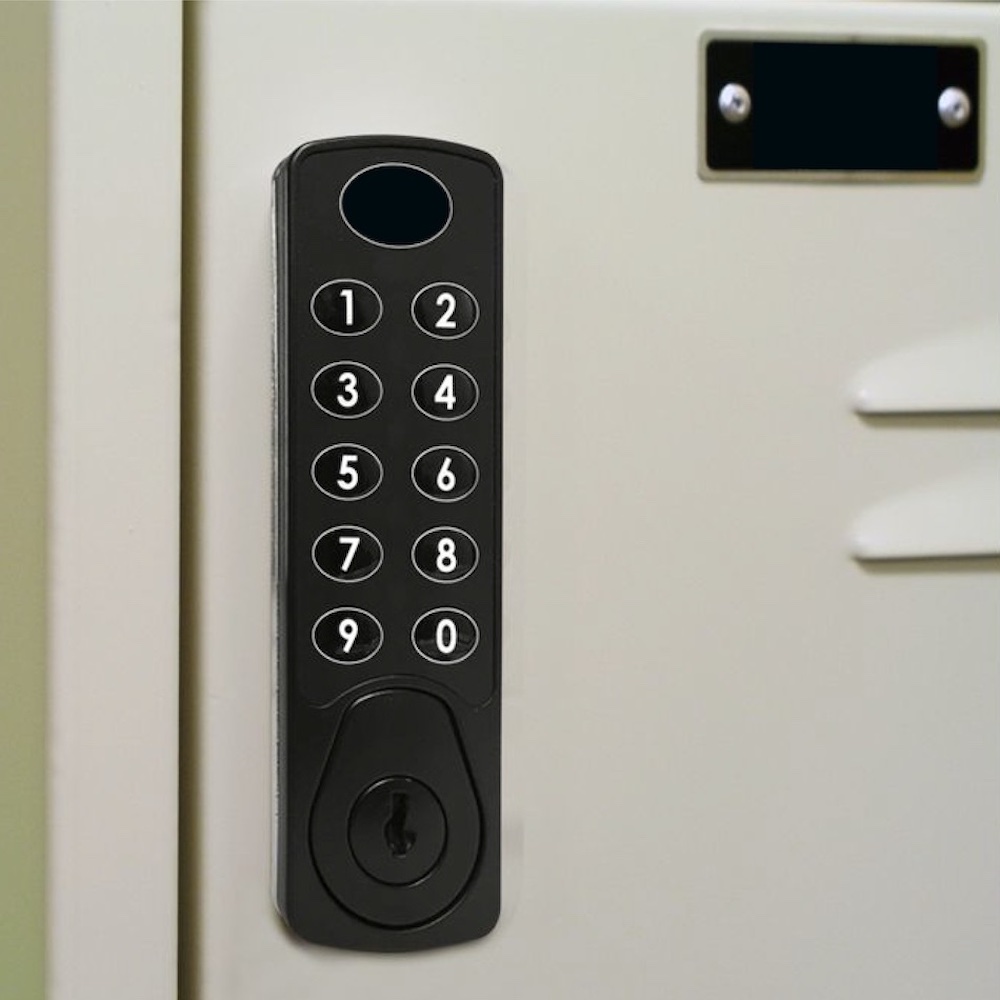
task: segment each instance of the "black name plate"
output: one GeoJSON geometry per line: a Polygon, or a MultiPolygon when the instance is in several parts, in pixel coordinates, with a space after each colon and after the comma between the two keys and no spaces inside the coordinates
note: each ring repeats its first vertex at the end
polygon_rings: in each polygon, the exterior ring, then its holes
{"type": "Polygon", "coordinates": [[[981,49],[975,44],[932,44],[878,41],[779,41],[723,38],[708,40],[704,47],[703,176],[822,176],[863,174],[886,179],[973,179],[981,172],[981,49]]]}

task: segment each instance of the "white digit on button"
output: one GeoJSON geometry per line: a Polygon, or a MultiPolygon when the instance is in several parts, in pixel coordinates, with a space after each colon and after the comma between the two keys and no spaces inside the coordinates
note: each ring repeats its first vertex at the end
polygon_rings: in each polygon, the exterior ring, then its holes
{"type": "Polygon", "coordinates": [[[438,549],[436,563],[437,571],[443,573],[453,573],[457,567],[456,546],[455,540],[449,537],[444,537],[438,541],[438,549]]]}
{"type": "Polygon", "coordinates": [[[345,325],[349,327],[354,325],[354,294],[353,289],[348,288],[340,291],[340,297],[345,300],[345,325]]]}
{"type": "Polygon", "coordinates": [[[341,536],[338,540],[340,544],[348,546],[348,551],[341,565],[341,570],[347,572],[352,562],[360,543],[360,536],[341,536]]]}
{"type": "Polygon", "coordinates": [[[344,490],[350,491],[355,489],[358,485],[360,478],[358,471],[354,466],[358,461],[359,456],[356,454],[349,454],[341,457],[340,468],[340,477],[336,481],[337,486],[344,490]]]}
{"type": "Polygon", "coordinates": [[[343,653],[350,653],[357,638],[359,630],[358,621],[353,618],[345,618],[339,623],[338,630],[340,636],[344,641],[343,653]]]}
{"type": "Polygon", "coordinates": [[[436,646],[441,654],[448,655],[455,651],[458,639],[457,627],[453,619],[445,618],[440,620],[436,628],[435,638],[436,646]]]}
{"type": "Polygon", "coordinates": [[[348,408],[356,406],[359,399],[359,394],[357,390],[358,380],[356,375],[351,372],[344,372],[338,377],[338,381],[345,387],[345,394],[338,394],[336,398],[339,405],[348,408]]]}
{"type": "Polygon", "coordinates": [[[446,457],[442,462],[436,478],[436,483],[439,490],[443,492],[450,492],[455,488],[457,481],[455,474],[451,470],[451,457],[446,457]]]}
{"type": "Polygon", "coordinates": [[[434,402],[444,404],[448,410],[454,409],[456,402],[456,398],[454,386],[454,374],[446,374],[442,380],[433,398],[434,402]]]}
{"type": "Polygon", "coordinates": [[[455,296],[451,293],[447,292],[443,292],[436,298],[436,305],[445,307],[441,316],[435,324],[435,328],[440,329],[456,329],[457,324],[452,317],[456,311],[457,303],[455,296]]]}

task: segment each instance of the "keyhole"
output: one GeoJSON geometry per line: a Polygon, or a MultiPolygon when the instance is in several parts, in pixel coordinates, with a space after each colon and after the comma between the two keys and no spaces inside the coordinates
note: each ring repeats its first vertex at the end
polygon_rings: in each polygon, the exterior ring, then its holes
{"type": "Polygon", "coordinates": [[[391,853],[395,858],[404,858],[413,847],[417,839],[416,833],[406,828],[407,819],[409,808],[409,795],[402,792],[392,792],[390,803],[390,816],[384,827],[384,836],[391,853]]]}

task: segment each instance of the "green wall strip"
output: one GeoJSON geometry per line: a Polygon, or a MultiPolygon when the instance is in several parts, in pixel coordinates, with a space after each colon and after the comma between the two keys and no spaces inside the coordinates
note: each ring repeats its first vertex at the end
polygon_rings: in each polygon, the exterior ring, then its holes
{"type": "Polygon", "coordinates": [[[0,997],[37,1000],[44,998],[45,890],[45,772],[46,492],[47,187],[49,3],[0,3],[0,130],[5,148],[0,163],[0,455],[4,475],[0,496],[0,888],[0,997]]]}

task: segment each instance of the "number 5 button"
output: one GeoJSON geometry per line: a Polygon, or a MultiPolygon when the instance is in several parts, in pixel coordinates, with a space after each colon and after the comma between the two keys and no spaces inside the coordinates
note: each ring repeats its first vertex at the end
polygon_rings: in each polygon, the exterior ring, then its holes
{"type": "Polygon", "coordinates": [[[479,396],[478,386],[474,378],[462,368],[454,365],[441,364],[426,368],[415,378],[410,392],[415,404],[422,412],[433,419],[451,421],[464,417],[476,406],[479,396]]]}
{"type": "Polygon", "coordinates": [[[479,318],[479,307],[474,296],[462,286],[454,283],[441,282],[424,287],[414,298],[411,310],[414,321],[422,331],[437,338],[454,339],[464,336],[474,328],[479,318]]]}
{"type": "Polygon", "coordinates": [[[380,484],[382,477],[382,466],[376,455],[365,447],[354,444],[341,444],[324,449],[313,462],[312,475],[315,485],[327,495],[339,500],[358,500],[371,494],[380,484]]]}
{"type": "Polygon", "coordinates": [[[469,495],[478,483],[479,471],[474,459],[462,449],[452,446],[438,446],[421,453],[413,464],[411,474],[415,487],[427,497],[438,502],[455,502],[469,495]]]}

